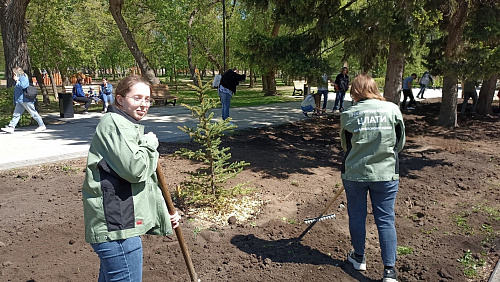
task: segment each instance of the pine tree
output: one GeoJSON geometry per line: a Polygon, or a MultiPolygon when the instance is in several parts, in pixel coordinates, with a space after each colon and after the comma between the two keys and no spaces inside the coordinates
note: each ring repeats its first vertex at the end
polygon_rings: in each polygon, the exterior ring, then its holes
{"type": "Polygon", "coordinates": [[[192,111],[192,116],[199,120],[199,122],[196,127],[179,126],[178,128],[189,135],[191,139],[201,145],[201,148],[195,151],[183,148],[176,152],[177,154],[202,163],[202,167],[191,173],[191,178],[183,182],[184,186],[179,193],[185,203],[195,203],[198,205],[217,205],[224,198],[237,192],[245,183],[241,183],[229,189],[224,189],[223,185],[226,181],[235,177],[250,163],[243,161],[239,161],[230,163],[231,155],[228,147],[221,147],[221,137],[238,126],[230,123],[231,118],[224,120],[212,121],[214,113],[209,111],[218,106],[219,102],[213,99],[206,97],[206,92],[211,88],[211,81],[203,85],[198,73],[198,86],[189,84],[187,85],[197,92],[200,104],[192,106],[183,104],[182,105],[192,111]]]}

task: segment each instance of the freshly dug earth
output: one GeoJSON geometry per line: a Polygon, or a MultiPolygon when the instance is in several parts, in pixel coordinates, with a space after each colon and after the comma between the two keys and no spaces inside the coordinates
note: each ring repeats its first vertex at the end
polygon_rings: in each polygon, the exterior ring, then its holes
{"type": "MultiPolygon", "coordinates": [[[[341,184],[339,169],[343,154],[340,147],[338,115],[330,115],[279,126],[241,131],[224,139],[224,146],[230,147],[233,159],[252,163],[231,184],[249,181],[263,205],[253,218],[228,225],[201,222],[185,215],[181,226],[199,278],[203,281],[375,281],[382,279],[382,265],[377,231],[371,211],[367,220],[367,272],[357,272],[345,259],[350,247],[345,195],[341,195],[330,210],[337,218],[318,222],[300,242],[296,240],[307,227],[302,220],[318,215],[341,184]]],[[[477,274],[473,281],[487,281],[497,262],[500,225],[500,172],[500,122],[498,117],[460,117],[458,129],[446,129],[435,126],[440,105],[438,100],[419,104],[418,108],[405,114],[407,143],[401,155],[401,181],[396,203],[396,222],[400,252],[397,267],[400,281],[469,281],[465,274],[467,270],[460,260],[470,267],[477,266],[477,274]]],[[[97,281],[99,259],[84,239],[81,187],[84,176],[85,158],[0,172],[0,281],[97,281]]],[[[174,235],[170,237],[143,236],[144,252],[144,281],[189,281],[189,276],[177,241],[174,235]]],[[[163,143],[160,147],[162,163],[171,194],[198,164],[171,155],[181,147],[196,147],[190,143],[163,143]]]]}

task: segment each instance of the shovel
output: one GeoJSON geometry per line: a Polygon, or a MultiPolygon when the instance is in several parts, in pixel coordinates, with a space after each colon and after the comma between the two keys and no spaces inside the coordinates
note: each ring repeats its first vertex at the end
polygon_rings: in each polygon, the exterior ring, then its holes
{"type": "MultiPolygon", "coordinates": [[[[191,281],[196,282],[201,281],[197,277],[190,255],[187,245],[182,234],[180,226],[174,229],[186,264],[188,269],[189,274],[191,278],[191,281]]],[[[169,214],[175,214],[176,211],[172,201],[171,196],[166,183],[162,169],[159,162],[158,162],[156,170],[161,190],[166,203],[169,214]]]]}
{"type": "Polygon", "coordinates": [[[328,219],[335,218],[335,214],[334,213],[332,214],[324,215],[344,190],[344,189],[343,185],[341,188],[327,204],[327,205],[323,211],[317,217],[313,218],[305,219],[303,223],[310,224],[302,233],[296,240],[297,242],[301,240],[312,228],[318,221],[320,221],[328,219]]]}

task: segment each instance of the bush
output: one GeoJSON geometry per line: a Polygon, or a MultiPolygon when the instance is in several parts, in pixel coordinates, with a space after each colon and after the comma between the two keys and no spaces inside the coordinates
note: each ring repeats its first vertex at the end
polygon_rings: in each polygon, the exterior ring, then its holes
{"type": "Polygon", "coordinates": [[[375,80],[375,81],[380,91],[384,91],[383,90],[385,86],[385,77],[378,77],[373,79],[375,80]]]}

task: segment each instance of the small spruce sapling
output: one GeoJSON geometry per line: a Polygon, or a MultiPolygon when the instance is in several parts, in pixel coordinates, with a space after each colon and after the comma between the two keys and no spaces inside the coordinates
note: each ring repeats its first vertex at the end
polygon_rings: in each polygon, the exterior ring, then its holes
{"type": "Polygon", "coordinates": [[[237,176],[249,163],[244,161],[230,162],[231,154],[228,147],[221,147],[221,138],[227,132],[232,130],[238,126],[230,123],[231,118],[224,120],[212,121],[214,113],[209,111],[219,105],[219,101],[207,97],[206,93],[211,87],[211,81],[202,86],[201,80],[198,73],[198,86],[189,84],[187,85],[197,92],[198,98],[201,104],[192,106],[183,104],[199,122],[196,127],[178,126],[179,129],[188,134],[192,140],[200,144],[201,148],[195,151],[183,148],[176,152],[177,154],[202,163],[202,167],[191,173],[190,179],[183,182],[182,196],[185,203],[189,204],[194,202],[198,205],[216,205],[227,196],[239,191],[246,183],[241,183],[229,189],[223,189],[222,185],[228,180],[237,176]]]}

